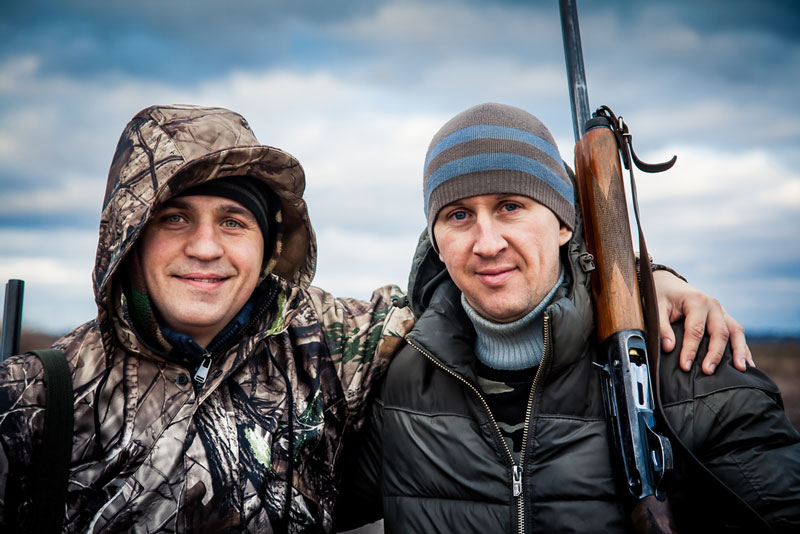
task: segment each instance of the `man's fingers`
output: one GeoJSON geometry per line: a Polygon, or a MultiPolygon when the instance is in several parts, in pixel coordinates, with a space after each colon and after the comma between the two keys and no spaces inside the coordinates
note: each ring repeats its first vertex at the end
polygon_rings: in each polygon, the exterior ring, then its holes
{"type": "Polygon", "coordinates": [[[708,314],[706,321],[706,332],[709,338],[708,349],[703,361],[702,369],[708,375],[712,374],[721,360],[729,338],[729,327],[724,310],[716,299],[711,299],[708,314]]]}
{"type": "Polygon", "coordinates": [[[728,340],[728,336],[727,331],[718,331],[715,333],[708,332],[710,334],[708,347],[706,355],[703,360],[702,370],[705,374],[710,375],[714,373],[714,371],[721,360],[728,340]]]}
{"type": "Polygon", "coordinates": [[[752,357],[743,336],[737,336],[732,333],[731,340],[731,344],[733,355],[733,361],[734,367],[741,371],[746,371],[747,364],[752,361],[752,357]]]}
{"type": "Polygon", "coordinates": [[[670,315],[667,310],[666,306],[662,306],[660,300],[658,304],[659,312],[658,310],[659,318],[659,334],[661,342],[662,351],[666,353],[671,352],[675,347],[676,341],[674,331],[670,322],[670,315]]]}
{"type": "Polygon", "coordinates": [[[727,327],[730,333],[730,341],[733,354],[733,362],[735,367],[741,371],[746,371],[747,364],[755,366],[749,347],[747,345],[744,330],[741,325],[726,313],[724,313],[727,327]]]}
{"type": "Polygon", "coordinates": [[[698,347],[702,339],[705,328],[705,317],[699,317],[693,314],[687,316],[684,323],[684,337],[680,357],[680,366],[685,371],[689,371],[696,356],[698,347]]]}
{"type": "Polygon", "coordinates": [[[750,349],[749,350],[749,346],[747,346],[747,361],[751,366],[756,367],[756,365],[750,349]]]}

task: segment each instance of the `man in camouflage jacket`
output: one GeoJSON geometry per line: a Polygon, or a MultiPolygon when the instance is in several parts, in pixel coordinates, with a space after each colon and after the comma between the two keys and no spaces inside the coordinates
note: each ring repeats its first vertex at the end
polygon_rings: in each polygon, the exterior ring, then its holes
{"type": "MultiPolygon", "coordinates": [[[[343,440],[363,423],[365,403],[410,323],[410,313],[395,308],[387,322],[392,297],[400,294],[398,287],[386,286],[375,291],[370,302],[336,298],[309,284],[314,273],[316,250],[314,234],[302,198],[305,182],[303,169],[293,157],[278,149],[260,145],[243,117],[223,109],[176,106],[147,108],[136,115],[123,132],[109,173],[93,279],[99,316],[56,342],[69,361],[75,393],[75,425],[64,532],[226,532],[231,531],[270,532],[289,528],[294,532],[329,531],[339,475],[337,464],[343,440]],[[205,384],[192,379],[199,365],[175,343],[166,345],[132,318],[131,292],[125,291],[127,262],[149,223],[169,198],[209,180],[245,175],[260,180],[279,196],[281,232],[266,270],[272,271],[257,288],[260,298],[250,324],[236,331],[234,340],[212,355],[205,384]]],[[[45,395],[40,360],[30,355],[10,358],[0,370],[0,531],[25,530],[30,523],[31,466],[27,460],[40,441],[45,395]]]]}

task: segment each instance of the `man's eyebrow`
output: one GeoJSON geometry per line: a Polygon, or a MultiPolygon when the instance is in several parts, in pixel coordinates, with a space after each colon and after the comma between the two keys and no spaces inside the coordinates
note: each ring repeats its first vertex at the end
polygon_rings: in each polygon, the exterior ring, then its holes
{"type": "Polygon", "coordinates": [[[237,204],[227,202],[220,206],[220,211],[230,214],[235,215],[242,215],[250,218],[255,219],[255,215],[248,209],[241,206],[237,204]]]}
{"type": "Polygon", "coordinates": [[[159,209],[171,208],[184,209],[188,209],[190,205],[184,199],[180,198],[171,198],[162,204],[159,209]]]}
{"type": "MultiPolygon", "coordinates": [[[[217,210],[225,214],[235,215],[239,215],[250,218],[254,220],[256,219],[255,215],[248,209],[231,200],[225,198],[221,198],[221,203],[217,205],[217,210]]],[[[167,200],[158,210],[170,209],[189,210],[193,209],[191,203],[187,202],[184,198],[179,197],[167,200]]]]}

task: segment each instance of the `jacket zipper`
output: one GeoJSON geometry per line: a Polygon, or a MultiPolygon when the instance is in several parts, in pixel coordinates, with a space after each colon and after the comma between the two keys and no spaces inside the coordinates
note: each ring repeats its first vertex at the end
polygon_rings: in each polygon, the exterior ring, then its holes
{"type": "Polygon", "coordinates": [[[212,360],[212,354],[207,351],[203,353],[203,358],[202,362],[193,376],[193,380],[199,385],[205,384],[212,360]]]}
{"type": "Polygon", "coordinates": [[[523,472],[524,457],[526,446],[529,423],[536,386],[549,346],[548,340],[549,328],[548,315],[544,315],[544,344],[543,357],[532,384],[527,406],[520,459],[520,466],[516,463],[506,441],[503,437],[499,427],[484,397],[478,389],[463,377],[446,367],[420,347],[406,339],[407,343],[418,351],[438,367],[462,382],[478,397],[487,413],[505,449],[507,457],[512,468],[512,495],[517,498],[518,511],[518,526],[520,534],[524,532],[523,472]]]}
{"type": "Polygon", "coordinates": [[[517,498],[518,512],[518,530],[519,534],[524,534],[525,528],[524,499],[522,492],[522,475],[524,471],[524,464],[526,453],[530,423],[534,398],[539,378],[544,367],[545,361],[548,356],[550,344],[549,341],[550,334],[549,329],[549,317],[546,312],[543,317],[543,355],[534,378],[529,395],[524,423],[521,449],[520,454],[520,467],[514,466],[515,473],[514,482],[514,494],[517,498]]]}
{"type": "Polygon", "coordinates": [[[517,475],[519,474],[520,492],[521,490],[521,472],[517,472],[517,467],[507,443],[502,437],[501,431],[485,399],[479,390],[472,384],[464,378],[442,364],[423,349],[407,339],[407,343],[418,351],[438,367],[459,380],[463,383],[478,397],[487,413],[505,449],[507,457],[512,467],[513,480],[512,485],[516,492],[516,485],[517,475]]]}

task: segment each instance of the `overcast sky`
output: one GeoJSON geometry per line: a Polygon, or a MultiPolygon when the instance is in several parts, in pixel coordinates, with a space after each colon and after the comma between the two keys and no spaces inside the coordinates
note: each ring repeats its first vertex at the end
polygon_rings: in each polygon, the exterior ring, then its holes
{"type": "MultiPolygon", "coordinates": [[[[405,289],[412,251],[424,223],[421,188],[424,154],[434,132],[453,115],[479,102],[494,101],[520,106],[541,118],[555,135],[564,158],[572,162],[573,139],[557,1],[448,1],[220,0],[108,2],[83,0],[4,2],[0,10],[0,279],[26,279],[25,325],[59,334],[95,316],[90,276],[94,260],[100,207],[111,157],[123,127],[138,110],[153,104],[188,103],[228,107],[246,116],[261,143],[280,147],[298,158],[306,170],[308,207],[320,242],[316,284],[342,296],[368,297],[373,287],[393,281],[405,289]]],[[[608,104],[629,123],[641,158],[661,161],[677,153],[675,169],[660,175],[639,174],[637,183],[649,248],[656,261],[674,266],[697,287],[714,295],[751,332],[800,333],[800,9],[794,1],[710,1],[632,2],[579,0],[590,105],[608,104]]]]}

